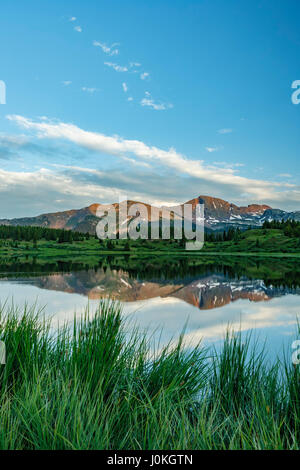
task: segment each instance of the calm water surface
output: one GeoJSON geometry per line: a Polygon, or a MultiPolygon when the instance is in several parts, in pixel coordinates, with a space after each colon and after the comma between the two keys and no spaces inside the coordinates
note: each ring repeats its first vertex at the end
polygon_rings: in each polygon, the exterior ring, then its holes
{"type": "Polygon", "coordinates": [[[244,262],[243,267],[239,262],[230,265],[213,263],[195,266],[190,265],[185,261],[168,264],[163,262],[158,270],[152,260],[135,261],[133,269],[128,261],[128,270],[109,260],[105,260],[92,268],[88,266],[77,266],[75,271],[72,265],[66,266],[45,267],[41,269],[37,264],[23,266],[15,265],[6,270],[4,265],[1,266],[0,291],[1,303],[13,301],[15,305],[22,307],[27,302],[30,306],[34,303],[43,308],[46,315],[52,318],[53,326],[66,321],[72,322],[75,312],[79,317],[88,305],[90,312],[94,312],[101,298],[110,297],[117,299],[122,303],[124,316],[151,334],[163,344],[178,337],[186,324],[185,337],[190,344],[196,344],[201,338],[206,345],[219,345],[228,325],[245,333],[250,330],[254,330],[254,336],[261,343],[266,342],[267,350],[272,355],[281,354],[284,347],[289,351],[290,345],[295,336],[297,319],[300,315],[300,279],[297,262],[276,263],[269,261],[249,264],[244,262]]]}

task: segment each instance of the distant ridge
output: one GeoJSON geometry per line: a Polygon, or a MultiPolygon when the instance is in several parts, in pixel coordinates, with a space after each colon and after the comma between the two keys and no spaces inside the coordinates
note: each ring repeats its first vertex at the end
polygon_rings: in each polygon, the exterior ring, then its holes
{"type": "MultiPolygon", "coordinates": [[[[186,202],[186,204],[192,204],[193,208],[199,203],[204,203],[205,207],[205,228],[216,231],[234,227],[246,228],[250,226],[257,227],[261,226],[265,220],[293,220],[300,221],[300,211],[292,212],[288,212],[278,209],[274,209],[267,205],[251,204],[247,206],[238,206],[221,199],[203,195],[186,202]]],[[[95,233],[95,228],[100,219],[96,217],[97,209],[100,205],[95,203],[85,208],[44,214],[34,217],[30,217],[10,219],[0,219],[0,225],[21,226],[37,226],[51,228],[71,230],[92,234],[95,233]]],[[[151,205],[143,203],[147,206],[149,221],[151,213],[151,205]]],[[[171,207],[176,214],[176,209],[181,211],[182,205],[171,207]]],[[[127,201],[128,208],[137,201],[135,201],[127,201]]],[[[119,208],[119,203],[113,204],[118,212],[119,208]]]]}

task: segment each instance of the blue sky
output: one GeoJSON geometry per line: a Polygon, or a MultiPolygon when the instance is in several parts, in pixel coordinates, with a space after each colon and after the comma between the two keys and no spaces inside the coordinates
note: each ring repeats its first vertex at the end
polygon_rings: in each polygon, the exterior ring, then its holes
{"type": "Polygon", "coordinates": [[[157,204],[183,202],[202,193],[219,197],[238,204],[265,203],[285,209],[300,210],[300,105],[294,105],[291,100],[293,80],[300,80],[300,34],[299,23],[300,5],[298,0],[113,0],[33,1],[1,0],[0,34],[1,54],[0,79],[6,83],[6,104],[0,107],[0,218],[33,215],[44,212],[83,207],[95,202],[114,202],[125,196],[157,204]]]}

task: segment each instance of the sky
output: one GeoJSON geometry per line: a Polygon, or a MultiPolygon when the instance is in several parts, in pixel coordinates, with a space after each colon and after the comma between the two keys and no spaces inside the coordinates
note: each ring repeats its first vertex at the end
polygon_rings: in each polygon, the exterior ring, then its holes
{"type": "Polygon", "coordinates": [[[293,83],[300,79],[300,31],[299,24],[300,4],[297,0],[70,0],[1,0],[0,35],[0,218],[24,217],[88,206],[93,203],[111,203],[126,198],[159,205],[182,203],[200,195],[211,195],[239,205],[261,203],[287,210],[300,210],[300,105],[292,103],[293,83]]]}

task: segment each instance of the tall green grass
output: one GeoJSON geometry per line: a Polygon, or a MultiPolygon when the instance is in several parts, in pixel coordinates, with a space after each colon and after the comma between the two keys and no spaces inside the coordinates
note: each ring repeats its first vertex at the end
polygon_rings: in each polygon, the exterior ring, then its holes
{"type": "Polygon", "coordinates": [[[242,342],[240,334],[227,333],[221,352],[204,350],[200,345],[192,349],[183,347],[182,337],[176,346],[169,345],[159,352],[153,352],[146,337],[135,330],[130,337],[126,334],[119,304],[102,301],[95,316],[85,315],[71,327],[62,326],[54,336],[48,322],[44,321],[39,313],[27,308],[22,313],[13,307],[1,309],[0,318],[0,339],[6,343],[7,363],[0,367],[0,449],[243,449],[300,449],[300,394],[299,366],[293,366],[289,357],[268,367],[264,353],[250,347],[250,337],[242,342]]]}

